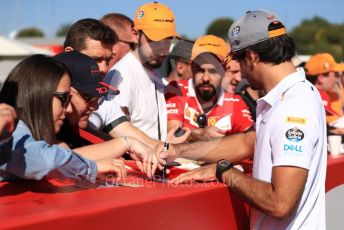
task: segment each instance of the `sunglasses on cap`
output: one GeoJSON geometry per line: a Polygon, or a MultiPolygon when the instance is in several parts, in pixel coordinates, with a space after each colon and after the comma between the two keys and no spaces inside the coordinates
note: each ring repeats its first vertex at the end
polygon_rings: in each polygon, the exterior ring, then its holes
{"type": "Polygon", "coordinates": [[[196,122],[200,128],[203,128],[207,127],[208,124],[207,117],[205,113],[201,114],[199,114],[196,119],[196,122]]]}
{"type": "Polygon", "coordinates": [[[57,92],[53,93],[53,96],[57,97],[60,100],[63,107],[66,108],[70,102],[71,98],[70,92],[57,92]]]}

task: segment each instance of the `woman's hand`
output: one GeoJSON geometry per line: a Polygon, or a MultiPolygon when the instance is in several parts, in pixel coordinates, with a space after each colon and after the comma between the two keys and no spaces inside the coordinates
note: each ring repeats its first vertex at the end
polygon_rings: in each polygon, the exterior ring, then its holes
{"type": "Polygon", "coordinates": [[[123,161],[118,159],[111,159],[107,158],[109,159],[100,159],[95,161],[95,162],[97,166],[97,178],[106,181],[106,175],[109,174],[115,174],[117,180],[124,179],[122,178],[126,177],[126,169],[123,161]]]}

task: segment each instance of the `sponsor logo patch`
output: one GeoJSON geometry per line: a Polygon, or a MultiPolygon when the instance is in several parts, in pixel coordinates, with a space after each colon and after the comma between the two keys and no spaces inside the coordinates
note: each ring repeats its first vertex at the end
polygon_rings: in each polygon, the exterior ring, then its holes
{"type": "Polygon", "coordinates": [[[186,118],[190,118],[190,112],[189,108],[186,108],[185,111],[185,116],[186,118]]]}
{"type": "Polygon", "coordinates": [[[174,19],[155,19],[152,21],[157,22],[164,22],[173,23],[174,21],[174,19]]]}
{"type": "Polygon", "coordinates": [[[287,130],[285,134],[286,138],[290,141],[294,142],[298,142],[304,139],[304,134],[301,130],[296,127],[293,128],[288,130],[287,130]]]}
{"type": "Polygon", "coordinates": [[[208,121],[210,125],[211,126],[215,126],[216,122],[216,118],[212,117],[210,117],[209,116],[208,121]]]}
{"type": "Polygon", "coordinates": [[[99,77],[100,73],[99,68],[98,66],[90,66],[90,71],[92,76],[94,76],[99,77]]]}
{"type": "Polygon", "coordinates": [[[307,121],[305,118],[297,117],[288,117],[290,116],[286,117],[286,123],[294,123],[299,124],[306,125],[307,121]]]}
{"type": "Polygon", "coordinates": [[[199,44],[200,47],[206,46],[210,46],[219,47],[222,45],[218,43],[202,43],[204,44],[199,44]]]}
{"type": "Polygon", "coordinates": [[[95,89],[97,90],[99,94],[103,94],[107,92],[108,92],[108,88],[104,87],[99,87],[95,89]]]}
{"type": "Polygon", "coordinates": [[[142,18],[144,14],[144,11],[142,10],[140,11],[139,11],[137,16],[138,18],[142,18]]]}
{"type": "Polygon", "coordinates": [[[167,109],[167,114],[178,114],[179,112],[179,110],[177,109],[169,109],[168,111],[167,109]]]}
{"type": "Polygon", "coordinates": [[[240,27],[238,26],[237,26],[233,28],[232,32],[232,36],[235,37],[239,35],[240,31],[240,27]]]}
{"type": "Polygon", "coordinates": [[[192,120],[193,120],[194,123],[197,123],[197,118],[198,114],[194,113],[193,116],[192,120]]]}
{"type": "Polygon", "coordinates": [[[168,108],[176,108],[176,103],[170,102],[172,103],[167,103],[166,106],[168,108]]]}
{"type": "Polygon", "coordinates": [[[288,144],[284,144],[284,151],[290,151],[299,152],[303,152],[303,151],[300,145],[296,145],[290,144],[292,145],[288,144]]]}

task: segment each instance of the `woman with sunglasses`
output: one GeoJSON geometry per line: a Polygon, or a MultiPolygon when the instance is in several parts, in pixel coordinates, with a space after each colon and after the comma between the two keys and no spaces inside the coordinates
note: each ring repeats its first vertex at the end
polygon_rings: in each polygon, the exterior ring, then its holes
{"type": "Polygon", "coordinates": [[[61,178],[68,178],[80,183],[85,184],[94,183],[97,177],[104,173],[115,173],[120,177],[124,177],[126,172],[123,162],[115,159],[105,159],[94,161],[89,160],[73,152],[58,145],[56,139],[56,134],[60,129],[67,114],[72,112],[70,91],[71,83],[69,73],[65,66],[50,57],[42,55],[34,55],[25,59],[16,66],[11,72],[4,83],[0,93],[0,97],[1,101],[11,105],[16,108],[20,108],[20,119],[13,134],[13,139],[12,152],[8,162],[0,165],[1,172],[5,170],[5,173],[0,173],[0,180],[10,179],[14,176],[26,179],[40,179],[45,176],[61,178]]]}
{"type": "MultiPolygon", "coordinates": [[[[72,112],[66,115],[66,118],[57,136],[58,140],[63,142],[74,151],[87,158],[92,160],[96,160],[106,158],[116,158],[121,157],[124,153],[129,152],[131,157],[135,160],[138,167],[143,171],[147,168],[147,164],[149,153],[153,150],[146,145],[135,138],[128,132],[128,137],[121,137],[113,138],[100,131],[92,129],[88,126],[91,113],[97,110],[104,96],[110,93],[108,85],[101,81],[103,77],[95,60],[86,55],[76,51],[72,51],[61,53],[53,58],[64,64],[69,69],[71,80],[71,104],[73,108],[72,112]],[[90,135],[108,140],[101,143],[97,141],[93,142],[79,134],[86,131],[90,135]]],[[[126,116],[120,117],[115,121],[121,123],[123,118],[127,121],[126,116]]],[[[153,162],[157,163],[157,159],[154,157],[153,162]]],[[[103,101],[105,104],[107,101],[103,101]]]]}

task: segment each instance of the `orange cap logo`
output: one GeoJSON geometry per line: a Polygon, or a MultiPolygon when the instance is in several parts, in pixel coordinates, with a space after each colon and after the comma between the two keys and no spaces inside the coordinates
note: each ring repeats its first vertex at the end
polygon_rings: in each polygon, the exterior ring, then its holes
{"type": "Polygon", "coordinates": [[[203,53],[211,53],[218,57],[222,62],[227,56],[229,52],[229,47],[223,39],[219,37],[212,35],[204,35],[206,36],[199,37],[195,42],[193,46],[192,51],[191,60],[193,60],[199,55],[203,53]]]}
{"type": "Polygon", "coordinates": [[[169,37],[175,37],[173,36],[179,37],[179,36],[175,29],[175,18],[173,12],[165,5],[161,3],[154,2],[152,3],[148,3],[138,8],[135,15],[134,20],[134,28],[138,30],[142,30],[146,36],[150,39],[154,41],[159,41],[169,37]]]}

